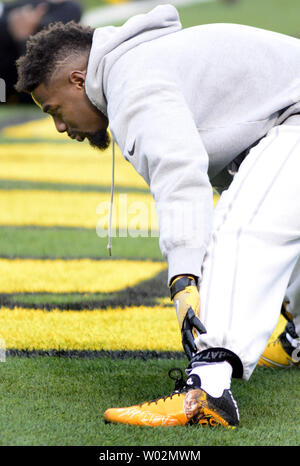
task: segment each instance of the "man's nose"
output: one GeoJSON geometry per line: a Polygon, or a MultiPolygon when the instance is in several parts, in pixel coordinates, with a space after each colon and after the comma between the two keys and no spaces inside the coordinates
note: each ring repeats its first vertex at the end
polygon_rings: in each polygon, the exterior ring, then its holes
{"type": "Polygon", "coordinates": [[[67,130],[67,126],[66,125],[63,121],[56,119],[54,119],[54,121],[57,131],[61,133],[65,132],[67,130]]]}

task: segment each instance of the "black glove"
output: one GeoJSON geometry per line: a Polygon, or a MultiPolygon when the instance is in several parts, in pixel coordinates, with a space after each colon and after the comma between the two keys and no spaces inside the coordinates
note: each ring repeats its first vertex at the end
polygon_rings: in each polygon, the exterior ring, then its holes
{"type": "Polygon", "coordinates": [[[175,306],[180,329],[181,331],[183,348],[189,360],[192,358],[193,354],[197,352],[197,348],[195,340],[198,334],[207,333],[205,328],[197,316],[200,310],[200,300],[198,288],[197,289],[195,278],[187,275],[181,275],[183,276],[178,276],[172,281],[170,285],[171,299],[175,306]]]}

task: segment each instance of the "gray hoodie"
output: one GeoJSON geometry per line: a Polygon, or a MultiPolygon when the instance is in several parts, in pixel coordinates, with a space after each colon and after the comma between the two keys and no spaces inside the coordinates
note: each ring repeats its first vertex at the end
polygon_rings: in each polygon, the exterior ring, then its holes
{"type": "Polygon", "coordinates": [[[212,24],[182,29],[176,9],[170,5],[161,5],[147,14],[133,17],[121,27],[107,27],[96,29],[89,60],[86,84],[86,92],[92,103],[108,116],[111,132],[123,155],[147,182],[154,197],[159,225],[161,251],[168,261],[170,278],[178,274],[189,273],[201,277],[201,267],[211,232],[213,211],[212,185],[225,189],[232,180],[227,168],[261,139],[273,127],[282,123],[291,115],[300,113],[300,41],[295,38],[251,27],[233,24],[212,24]]]}

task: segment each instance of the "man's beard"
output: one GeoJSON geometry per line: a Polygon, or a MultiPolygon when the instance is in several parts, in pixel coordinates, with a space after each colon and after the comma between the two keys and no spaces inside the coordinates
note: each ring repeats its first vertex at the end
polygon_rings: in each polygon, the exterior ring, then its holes
{"type": "Polygon", "coordinates": [[[104,150],[108,148],[110,144],[110,138],[109,134],[107,130],[102,129],[95,132],[86,134],[86,136],[91,146],[97,148],[101,150],[104,150]]]}

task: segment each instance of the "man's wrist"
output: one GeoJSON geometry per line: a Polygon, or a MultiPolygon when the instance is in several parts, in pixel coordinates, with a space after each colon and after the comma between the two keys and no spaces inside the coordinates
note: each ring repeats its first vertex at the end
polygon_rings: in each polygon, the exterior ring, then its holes
{"type": "Polygon", "coordinates": [[[185,273],[183,274],[174,275],[171,279],[170,282],[170,286],[172,286],[175,282],[176,281],[182,277],[187,277],[195,281],[196,285],[198,284],[199,277],[193,274],[185,273]]]}
{"type": "Polygon", "coordinates": [[[197,286],[198,278],[196,276],[188,274],[183,274],[181,275],[177,275],[172,278],[170,285],[170,296],[172,301],[174,297],[178,292],[179,292],[183,290],[188,286],[197,286]]]}

